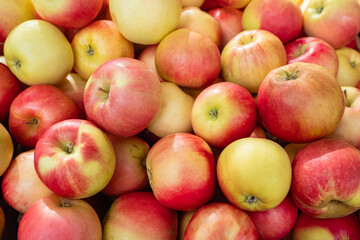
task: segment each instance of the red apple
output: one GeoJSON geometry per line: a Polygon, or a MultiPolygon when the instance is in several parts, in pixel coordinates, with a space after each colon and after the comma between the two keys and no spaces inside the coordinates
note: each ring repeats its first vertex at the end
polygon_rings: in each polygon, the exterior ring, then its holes
{"type": "Polygon", "coordinates": [[[153,71],[144,63],[135,59],[122,57],[108,61],[100,66],[92,75],[87,82],[84,92],[84,103],[85,109],[88,119],[92,121],[110,134],[121,137],[127,137],[135,135],[143,131],[155,115],[160,107],[161,101],[161,88],[159,80],[153,71]]]}
{"type": "Polygon", "coordinates": [[[334,48],[329,44],[323,40],[319,38],[311,37],[302,37],[297,39],[286,44],[285,48],[287,56],[287,63],[300,62],[305,62],[317,64],[322,66],[329,70],[334,77],[338,77],[337,76],[339,65],[339,60],[336,53],[334,48]]]}
{"type": "Polygon", "coordinates": [[[27,240],[50,239],[54,240],[67,239],[78,239],[97,240],[101,239],[102,235],[101,223],[97,214],[93,208],[89,204],[82,200],[68,199],[55,195],[51,195],[40,199],[29,208],[21,219],[18,230],[17,237],[18,240],[27,240]]]}
{"type": "Polygon", "coordinates": [[[122,195],[113,202],[103,223],[103,240],[118,239],[161,240],[177,240],[178,221],[178,217],[176,212],[165,207],[159,203],[151,192],[141,192],[133,192],[122,195]]]}
{"type": "Polygon", "coordinates": [[[187,226],[184,236],[184,240],[192,240],[215,239],[219,239],[254,240],[259,238],[254,224],[246,212],[228,203],[215,202],[202,206],[195,212],[187,226]]]}
{"type": "Polygon", "coordinates": [[[41,181],[51,190],[55,193],[62,196],[72,198],[85,198],[94,195],[104,189],[109,182],[114,172],[116,161],[115,151],[108,137],[104,132],[91,122],[87,120],[75,119],[69,119],[54,124],[44,133],[36,144],[34,156],[35,170],[41,181]]]}
{"type": "Polygon", "coordinates": [[[8,124],[11,135],[17,143],[18,143],[29,148],[34,148],[38,140],[49,127],[55,123],[67,119],[78,118],[78,111],[74,101],[58,88],[50,85],[34,85],[27,88],[17,95],[11,104],[10,108],[8,124]]]}
{"type": "Polygon", "coordinates": [[[274,136],[287,142],[300,143],[309,142],[326,136],[335,130],[343,115],[345,106],[342,90],[335,78],[328,70],[319,65],[311,63],[295,62],[273,70],[266,77],[263,81],[259,89],[257,96],[257,102],[258,110],[263,126],[274,136]]]}
{"type": "Polygon", "coordinates": [[[157,200],[163,205],[174,210],[187,211],[196,209],[209,201],[214,194],[216,186],[215,163],[214,157],[209,146],[204,140],[197,136],[189,133],[178,133],[168,135],[157,141],[150,150],[146,160],[146,166],[151,188],[157,200]]]}
{"type": "Polygon", "coordinates": [[[291,189],[292,198],[294,202],[302,212],[310,216],[320,218],[334,218],[346,216],[360,209],[360,175],[358,174],[360,170],[360,151],[350,144],[341,140],[333,139],[321,139],[312,142],[298,151],[292,163],[293,173],[291,189]]]}

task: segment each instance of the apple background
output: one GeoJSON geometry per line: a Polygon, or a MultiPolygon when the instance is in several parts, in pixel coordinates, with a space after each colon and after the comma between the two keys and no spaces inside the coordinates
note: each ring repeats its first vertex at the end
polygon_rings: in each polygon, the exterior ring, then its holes
{"type": "Polygon", "coordinates": [[[359,239],[360,219],[360,109],[360,0],[354,0],[117,0],[70,0],[58,1],[32,0],[0,0],[0,150],[0,178],[2,189],[0,193],[0,239],[41,239],[50,234],[53,240],[58,232],[67,239],[150,239],[215,239],[272,239],[276,240],[338,238],[359,239]]]}

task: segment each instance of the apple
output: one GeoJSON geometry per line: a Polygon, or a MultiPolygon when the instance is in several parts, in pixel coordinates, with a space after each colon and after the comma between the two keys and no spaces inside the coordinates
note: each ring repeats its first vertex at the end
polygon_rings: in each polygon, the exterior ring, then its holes
{"type": "Polygon", "coordinates": [[[53,239],[51,240],[70,239],[78,239],[97,240],[101,239],[102,235],[101,223],[97,214],[91,206],[83,200],[77,199],[70,199],[51,194],[50,196],[44,197],[35,202],[26,212],[20,220],[19,226],[17,234],[18,240],[53,239]]]}
{"type": "Polygon", "coordinates": [[[277,138],[287,142],[298,143],[303,143],[312,141],[326,136],[335,130],[343,115],[345,107],[343,94],[340,86],[333,75],[325,68],[317,64],[300,62],[295,62],[273,70],[264,79],[259,89],[257,96],[257,101],[258,111],[263,125],[268,132],[277,138]]]}
{"type": "Polygon", "coordinates": [[[360,89],[354,87],[348,86],[346,87],[341,87],[344,93],[345,99],[345,110],[342,118],[340,122],[336,128],[327,138],[338,139],[345,141],[351,144],[360,150],[360,133],[359,135],[360,127],[359,123],[360,119],[360,89]]]}
{"type": "MultiPolygon", "coordinates": [[[[208,87],[209,86],[203,86],[205,87],[197,88],[181,87],[183,91],[187,94],[191,96],[195,99],[196,99],[196,98],[202,91],[208,87]]],[[[224,81],[221,77],[219,77],[212,83],[215,84],[220,82],[224,82],[224,81]]]]}
{"type": "Polygon", "coordinates": [[[240,9],[222,7],[218,7],[209,10],[208,13],[209,14],[215,18],[220,24],[221,28],[221,37],[222,35],[220,49],[223,49],[226,44],[234,37],[239,33],[243,31],[242,24],[242,17],[243,13],[240,9]]]}
{"type": "Polygon", "coordinates": [[[200,8],[205,11],[208,11],[214,8],[220,7],[220,6],[217,1],[218,0],[205,0],[203,4],[202,4],[200,8]]]}
{"type": "Polygon", "coordinates": [[[284,147],[284,149],[287,153],[289,156],[291,164],[292,163],[298,151],[307,145],[309,143],[287,143],[284,147]]]}
{"type": "Polygon", "coordinates": [[[177,212],[165,207],[159,203],[151,192],[140,191],[138,192],[133,192],[122,195],[115,199],[108,211],[108,213],[103,223],[103,240],[118,239],[125,239],[158,240],[177,240],[178,220],[177,212]]]}
{"type": "Polygon", "coordinates": [[[191,6],[200,7],[201,7],[205,0],[182,0],[182,6],[183,8],[191,6]]]}
{"type": "Polygon", "coordinates": [[[202,138],[190,133],[174,133],[166,136],[162,138],[153,145],[148,154],[146,161],[146,167],[151,188],[157,200],[163,205],[168,208],[180,211],[188,211],[196,209],[209,201],[215,192],[216,185],[215,160],[212,152],[209,146],[202,138]]]}
{"type": "Polygon", "coordinates": [[[251,94],[244,88],[232,82],[222,82],[211,85],[202,91],[195,100],[191,113],[191,121],[194,133],[202,138],[210,145],[217,148],[223,148],[232,142],[238,139],[250,136],[255,128],[257,120],[257,110],[255,101],[251,94]]]}
{"type": "Polygon", "coordinates": [[[305,215],[307,214],[300,213],[299,217],[293,230],[293,240],[310,239],[360,239],[360,226],[358,218],[356,214],[351,214],[347,216],[338,218],[331,218],[323,219],[315,218],[305,215]]]}
{"type": "Polygon", "coordinates": [[[49,84],[56,84],[62,81],[72,70],[74,63],[74,58],[72,49],[70,44],[62,32],[54,25],[43,20],[39,20],[35,19],[26,21],[16,26],[9,34],[4,44],[4,55],[6,60],[6,64],[17,78],[26,85],[49,84]]]}
{"type": "Polygon", "coordinates": [[[106,62],[99,67],[92,75],[87,82],[85,88],[83,97],[85,109],[88,119],[96,124],[105,131],[113,135],[121,137],[129,137],[137,134],[144,130],[156,114],[160,107],[161,101],[161,86],[159,81],[154,72],[144,63],[139,60],[131,58],[121,57],[106,62]]]}
{"type": "Polygon", "coordinates": [[[256,125],[255,128],[250,136],[250,137],[263,138],[267,138],[266,135],[265,130],[261,127],[258,125],[256,125]]]}
{"type": "Polygon", "coordinates": [[[289,64],[295,62],[305,62],[317,64],[322,66],[329,70],[334,77],[337,77],[339,65],[339,60],[335,50],[332,46],[323,40],[319,38],[313,37],[300,37],[286,44],[285,48],[287,56],[287,63],[289,64]]]}
{"type": "Polygon", "coordinates": [[[150,148],[148,144],[144,140],[139,137],[135,136],[124,138],[117,137],[113,135],[108,135],[109,138],[114,148],[116,156],[116,164],[114,172],[112,177],[110,181],[107,185],[102,191],[103,194],[113,197],[117,197],[123,194],[130,192],[143,190],[148,184],[147,172],[145,164],[146,158],[150,148]]]}
{"type": "Polygon", "coordinates": [[[86,119],[86,115],[84,105],[83,99],[83,95],[87,80],[82,78],[79,74],[75,73],[69,73],[64,81],[63,81],[59,84],[55,86],[61,90],[69,97],[73,100],[78,110],[78,118],[85,119],[86,119]]]}
{"type": "Polygon", "coordinates": [[[184,235],[189,222],[196,211],[198,209],[196,209],[189,211],[185,211],[179,212],[178,217],[179,221],[178,226],[178,240],[184,240],[184,235]]]}
{"type": "Polygon", "coordinates": [[[0,168],[0,176],[2,176],[7,170],[8,169],[13,157],[14,151],[14,147],[13,143],[12,138],[8,130],[4,125],[0,123],[0,151],[1,155],[0,168]]]}
{"type": "Polygon", "coordinates": [[[74,101],[58,88],[54,86],[45,84],[31,86],[25,89],[15,97],[10,106],[8,124],[10,133],[16,142],[28,148],[34,148],[38,140],[49,127],[55,123],[66,119],[77,118],[78,116],[78,111],[74,101]]]}
{"type": "Polygon", "coordinates": [[[360,5],[358,0],[349,0],[345,1],[339,0],[329,0],[325,1],[321,0],[309,0],[303,8],[303,23],[304,33],[308,36],[321,38],[330,44],[335,48],[340,48],[346,45],[352,41],[360,31],[360,5]]]}
{"type": "Polygon", "coordinates": [[[306,146],[299,150],[294,159],[292,165],[293,169],[291,191],[292,198],[294,202],[302,212],[312,217],[323,218],[334,218],[346,216],[360,209],[360,177],[358,173],[360,170],[360,154],[359,150],[350,144],[344,141],[335,139],[320,139],[310,143],[306,146]]]}
{"type": "Polygon", "coordinates": [[[20,213],[24,213],[28,210],[31,205],[41,198],[50,195],[55,194],[43,184],[39,178],[35,170],[34,165],[34,148],[21,153],[14,158],[11,162],[10,166],[3,176],[2,181],[2,193],[3,197],[7,204],[20,213]]]}
{"type": "Polygon", "coordinates": [[[25,21],[33,19],[36,17],[35,10],[31,0],[13,0],[11,1],[1,1],[0,12],[0,43],[4,42],[10,32],[14,28],[19,24],[25,21]]]}
{"type": "Polygon", "coordinates": [[[169,82],[161,82],[161,104],[160,108],[157,113],[150,122],[147,126],[148,130],[157,136],[161,138],[166,136],[170,134],[184,132],[190,133],[193,131],[192,127],[191,118],[191,114],[194,102],[194,98],[186,93],[177,85],[173,83],[169,82]]]}
{"type": "Polygon", "coordinates": [[[242,31],[229,41],[222,51],[221,56],[221,65],[222,75],[225,81],[232,82],[237,84],[245,88],[252,93],[256,93],[262,81],[270,71],[286,64],[286,54],[284,46],[278,37],[266,30],[249,30],[245,31],[242,31]]]}
{"type": "Polygon", "coordinates": [[[203,35],[185,28],[181,28],[174,31],[167,35],[158,45],[155,56],[155,65],[159,74],[164,80],[172,82],[179,85],[179,86],[193,88],[201,88],[212,84],[217,78],[221,69],[221,62],[219,49],[213,40],[203,35]]]}
{"type": "Polygon", "coordinates": [[[157,44],[169,33],[176,29],[180,19],[182,8],[182,0],[155,0],[151,1],[143,0],[134,0],[130,1],[126,0],[109,0],[109,9],[113,20],[124,37],[133,43],[146,45],[157,44]]]}
{"type": "Polygon", "coordinates": [[[217,163],[217,177],[219,185],[226,198],[235,206],[248,211],[263,211],[268,210],[277,206],[285,199],[290,189],[292,169],[289,157],[284,149],[277,143],[268,139],[248,137],[234,141],[224,148],[219,157],[217,163]]]}
{"type": "Polygon", "coordinates": [[[282,239],[290,233],[294,226],[297,220],[298,214],[298,208],[293,202],[289,194],[279,205],[271,209],[264,211],[259,211],[247,212],[249,216],[253,222],[258,233],[260,239],[265,240],[275,240],[282,239]]]}
{"type": "Polygon", "coordinates": [[[111,179],[115,169],[116,161],[116,157],[113,145],[106,134],[94,124],[88,120],[76,119],[68,119],[54,124],[43,134],[35,146],[34,159],[34,164],[36,172],[42,182],[51,190],[58,195],[69,198],[84,198],[92,196],[104,189],[111,179]]]}
{"type": "Polygon", "coordinates": [[[342,48],[336,50],[336,53],[338,57],[339,61],[339,65],[338,69],[337,80],[341,86],[352,86],[354,87],[359,83],[360,79],[360,52],[354,49],[346,47],[342,47],[342,48]]]}
{"type": "Polygon", "coordinates": [[[156,50],[158,45],[156,44],[152,45],[150,45],[145,47],[139,54],[137,58],[139,60],[143,62],[151,68],[154,72],[158,78],[160,82],[166,81],[159,76],[159,75],[156,69],[155,62],[155,58],[156,50]]]}
{"type": "Polygon", "coordinates": [[[220,6],[225,7],[234,8],[238,9],[245,8],[251,0],[215,0],[216,3],[220,6]]]}
{"type": "Polygon", "coordinates": [[[201,34],[209,38],[215,42],[219,48],[222,44],[222,29],[220,23],[211,15],[205,11],[202,10],[198,7],[192,6],[184,7],[181,14],[180,21],[177,28],[186,28],[190,30],[201,34]]]}
{"type": "Polygon", "coordinates": [[[220,239],[254,240],[259,238],[254,224],[246,212],[228,203],[214,202],[202,206],[195,212],[187,226],[184,236],[184,240],[220,239]]]}
{"type": "Polygon", "coordinates": [[[78,31],[71,42],[71,44],[74,54],[74,70],[83,78],[87,80],[96,69],[102,64],[109,60],[120,57],[125,57],[134,58],[134,48],[133,43],[128,41],[119,31],[115,23],[110,20],[98,20],[92,22],[88,25],[78,31]]]}

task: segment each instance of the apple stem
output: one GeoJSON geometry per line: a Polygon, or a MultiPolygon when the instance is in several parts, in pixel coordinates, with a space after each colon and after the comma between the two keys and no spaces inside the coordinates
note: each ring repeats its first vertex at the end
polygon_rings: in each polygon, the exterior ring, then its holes
{"type": "Polygon", "coordinates": [[[250,205],[251,205],[257,202],[259,200],[253,196],[249,195],[251,196],[246,196],[245,202],[249,204],[250,205]]]}
{"type": "Polygon", "coordinates": [[[105,88],[98,87],[97,90],[100,91],[105,92],[103,93],[107,93],[109,92],[104,89],[105,88]]]}
{"type": "Polygon", "coordinates": [[[62,199],[61,202],[61,207],[71,207],[70,200],[68,199],[62,199]]]}
{"type": "Polygon", "coordinates": [[[90,44],[89,43],[87,53],[89,56],[93,56],[94,54],[94,50],[90,44]]]}
{"type": "Polygon", "coordinates": [[[349,102],[346,88],[343,92],[344,93],[345,105],[347,107],[349,107],[349,102]]]}
{"type": "Polygon", "coordinates": [[[24,123],[28,125],[29,124],[38,124],[39,123],[38,119],[35,118],[30,121],[27,121],[24,123]]]}

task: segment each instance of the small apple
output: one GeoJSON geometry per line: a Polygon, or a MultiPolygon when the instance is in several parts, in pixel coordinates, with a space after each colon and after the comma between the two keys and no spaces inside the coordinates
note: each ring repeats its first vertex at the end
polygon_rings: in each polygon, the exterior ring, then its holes
{"type": "Polygon", "coordinates": [[[336,50],[336,53],[338,57],[339,61],[339,65],[338,69],[337,80],[341,86],[352,86],[354,87],[359,83],[360,79],[360,52],[354,49],[346,47],[342,47],[342,48],[336,50]]]}
{"type": "Polygon", "coordinates": [[[0,151],[1,155],[0,168],[0,176],[1,176],[6,172],[10,165],[13,157],[14,151],[14,147],[13,143],[12,138],[8,130],[4,125],[0,123],[0,151]]]}

